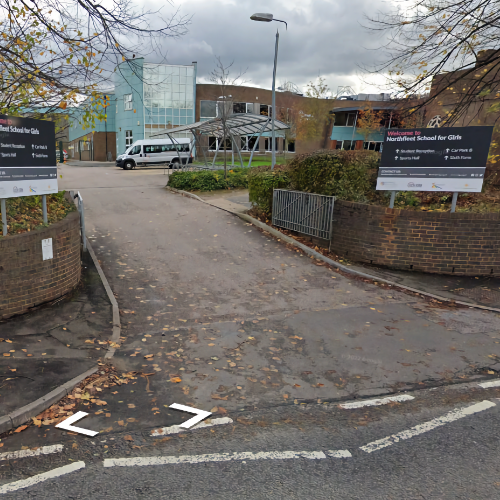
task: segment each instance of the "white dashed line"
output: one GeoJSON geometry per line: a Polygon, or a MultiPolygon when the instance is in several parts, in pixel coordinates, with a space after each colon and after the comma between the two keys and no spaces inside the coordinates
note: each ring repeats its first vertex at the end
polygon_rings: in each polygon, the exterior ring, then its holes
{"type": "Polygon", "coordinates": [[[393,402],[398,402],[410,400],[414,400],[414,397],[409,395],[400,395],[398,396],[394,396],[382,398],[368,400],[364,400],[340,404],[339,406],[344,409],[350,409],[359,408],[367,406],[373,406],[384,405],[393,402]]]}
{"type": "Polygon", "coordinates": [[[352,454],[347,450],[329,450],[328,452],[327,450],[327,455],[334,458],[348,458],[352,457],[352,454]]]}
{"type": "MultiPolygon", "coordinates": [[[[103,463],[103,467],[117,467],[147,466],[156,465],[183,464],[193,464],[211,462],[246,461],[247,460],[271,460],[294,459],[304,458],[309,459],[326,459],[327,457],[323,451],[314,451],[310,452],[302,451],[272,451],[270,452],[247,452],[197,455],[153,457],[120,458],[118,459],[105,459],[103,463]]],[[[336,451],[328,451],[328,456],[336,458],[346,458],[351,456],[350,452],[346,450],[340,450],[336,451]]]]}
{"type": "Polygon", "coordinates": [[[45,446],[35,449],[18,450],[18,451],[0,453],[0,461],[3,460],[17,459],[21,458],[30,457],[48,454],[59,452],[63,450],[64,446],[62,445],[53,445],[49,446],[45,446]]]}
{"type": "Polygon", "coordinates": [[[492,381],[483,383],[479,383],[478,385],[483,388],[497,387],[500,386],[500,380],[494,380],[496,381],[492,381]]]}
{"type": "Polygon", "coordinates": [[[209,422],[202,422],[196,425],[189,429],[184,428],[177,425],[153,430],[151,433],[151,437],[156,437],[163,436],[171,434],[176,434],[182,432],[189,432],[193,430],[211,427],[214,426],[228,424],[233,422],[232,418],[225,417],[223,418],[219,418],[213,419],[209,422]]]}
{"type": "Polygon", "coordinates": [[[486,400],[466,408],[452,411],[445,415],[396,434],[384,438],[367,444],[359,448],[368,453],[379,450],[386,447],[403,440],[409,439],[420,434],[427,432],[436,428],[465,417],[485,410],[492,407],[497,406],[493,402],[486,400]]]}
{"type": "Polygon", "coordinates": [[[26,479],[17,481],[0,486],[0,494],[3,494],[26,488],[45,481],[56,478],[83,468],[85,467],[85,462],[80,461],[54,469],[45,473],[39,474],[26,479]]]}

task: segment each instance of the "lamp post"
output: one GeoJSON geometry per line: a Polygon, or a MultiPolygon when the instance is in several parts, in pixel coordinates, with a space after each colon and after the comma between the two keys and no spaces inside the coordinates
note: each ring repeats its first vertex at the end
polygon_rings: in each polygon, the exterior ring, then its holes
{"type": "MultiPolygon", "coordinates": [[[[274,65],[273,73],[272,90],[272,144],[271,148],[272,154],[272,158],[271,169],[273,170],[275,166],[276,160],[275,122],[276,111],[275,106],[275,89],[276,73],[278,52],[279,38],[279,32],[277,29],[276,38],[275,48],[274,65]]],[[[251,20],[263,22],[269,22],[273,21],[282,22],[286,25],[286,29],[288,24],[284,21],[273,18],[273,14],[265,13],[256,13],[250,17],[251,20]]]]}

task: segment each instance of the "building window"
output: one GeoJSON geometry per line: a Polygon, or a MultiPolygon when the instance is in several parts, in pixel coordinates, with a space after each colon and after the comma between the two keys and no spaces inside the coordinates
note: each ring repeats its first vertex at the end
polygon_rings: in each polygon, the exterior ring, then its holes
{"type": "Polygon", "coordinates": [[[370,150],[380,152],[382,147],[382,142],[376,141],[370,141],[368,142],[364,142],[363,147],[366,150],[370,150]]]}
{"type": "MultiPolygon", "coordinates": [[[[255,136],[249,136],[248,139],[248,150],[251,151],[252,151],[257,141],[257,137],[255,136]]],[[[257,144],[256,150],[258,151],[258,146],[257,144]]]]}
{"type": "Polygon", "coordinates": [[[260,104],[260,115],[269,116],[270,114],[270,106],[264,104],[260,104]]]}
{"type": "Polygon", "coordinates": [[[201,100],[200,103],[200,118],[202,119],[206,119],[215,118],[217,115],[217,105],[216,101],[201,100]]]}
{"type": "Polygon", "coordinates": [[[290,152],[295,152],[295,141],[289,141],[287,145],[287,151],[290,152]]]}
{"type": "Polygon", "coordinates": [[[124,110],[132,110],[133,108],[133,94],[125,94],[124,97],[124,110]]]}
{"type": "Polygon", "coordinates": [[[252,103],[246,103],[246,113],[254,113],[254,104],[252,103]]]}
{"type": "Polygon", "coordinates": [[[242,114],[246,113],[247,103],[233,103],[233,113],[236,114],[242,114]]]}
{"type": "Polygon", "coordinates": [[[125,141],[126,147],[127,147],[131,146],[133,142],[133,138],[132,131],[130,130],[126,130],[125,133],[125,141]]]}
{"type": "Polygon", "coordinates": [[[355,125],[356,121],[356,113],[348,113],[347,117],[346,126],[348,127],[352,127],[355,125]]]}
{"type": "Polygon", "coordinates": [[[336,148],[337,149],[350,150],[354,150],[356,141],[346,140],[342,141],[337,141],[336,148]]]}
{"type": "MultiPolygon", "coordinates": [[[[272,143],[272,138],[266,138],[264,142],[265,142],[265,150],[267,151],[271,151],[272,143]]],[[[278,146],[278,139],[276,136],[275,141],[275,152],[279,151],[278,146]]]]}

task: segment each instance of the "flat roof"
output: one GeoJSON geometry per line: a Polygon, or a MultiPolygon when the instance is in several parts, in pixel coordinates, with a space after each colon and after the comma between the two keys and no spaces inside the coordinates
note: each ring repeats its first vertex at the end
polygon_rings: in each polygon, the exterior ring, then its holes
{"type": "MultiPolygon", "coordinates": [[[[356,111],[363,110],[364,107],[361,103],[359,106],[349,107],[342,107],[334,108],[329,112],[332,113],[344,111],[356,111]]],[[[386,109],[391,110],[396,108],[396,105],[383,106],[375,105],[370,105],[371,109],[377,110],[381,110],[386,109]]]]}

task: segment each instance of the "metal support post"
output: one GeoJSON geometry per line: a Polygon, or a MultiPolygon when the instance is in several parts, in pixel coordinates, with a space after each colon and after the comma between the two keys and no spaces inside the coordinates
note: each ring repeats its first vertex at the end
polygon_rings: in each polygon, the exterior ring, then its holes
{"type": "Polygon", "coordinates": [[[454,213],[456,209],[456,205],[458,196],[458,192],[453,192],[452,202],[451,209],[451,213],[454,213]]]}
{"type": "Polygon", "coordinates": [[[48,224],[47,209],[47,202],[46,195],[42,195],[42,206],[43,222],[46,226],[48,224]]]}
{"type": "Polygon", "coordinates": [[[279,43],[279,33],[277,30],[276,37],[275,51],[274,64],[273,76],[272,89],[272,158],[271,169],[273,170],[275,166],[276,161],[275,140],[275,119],[276,115],[275,96],[276,71],[277,67],[278,47],[279,43]]]}
{"type": "Polygon", "coordinates": [[[391,196],[390,201],[389,208],[394,208],[394,204],[396,195],[396,191],[391,191],[391,196]]]}
{"type": "Polygon", "coordinates": [[[264,125],[260,131],[259,133],[252,149],[248,165],[249,169],[251,166],[251,165],[254,153],[256,149],[259,145],[259,142],[262,134],[265,129],[266,129],[270,119],[268,116],[268,118],[264,125]]]}
{"type": "Polygon", "coordinates": [[[217,157],[218,151],[219,153],[220,141],[218,137],[217,139],[217,145],[213,160],[212,165],[212,169],[214,169],[215,163],[217,157]]]}
{"type": "Polygon", "coordinates": [[[87,249],[85,228],[84,207],[83,200],[79,192],[78,192],[77,196],[78,200],[78,209],[80,213],[80,217],[81,233],[83,249],[85,252],[87,249]]]}
{"type": "MultiPolygon", "coordinates": [[[[237,144],[234,136],[230,133],[233,145],[233,147],[232,149],[236,148],[240,160],[240,164],[243,169],[244,166],[243,161],[240,150],[237,144]]],[[[234,151],[233,153],[233,167],[234,165],[234,151]]]]}
{"type": "Polygon", "coordinates": [[[8,233],[7,220],[6,203],[6,199],[2,198],[1,201],[2,224],[3,226],[3,236],[6,236],[8,233]]]}

